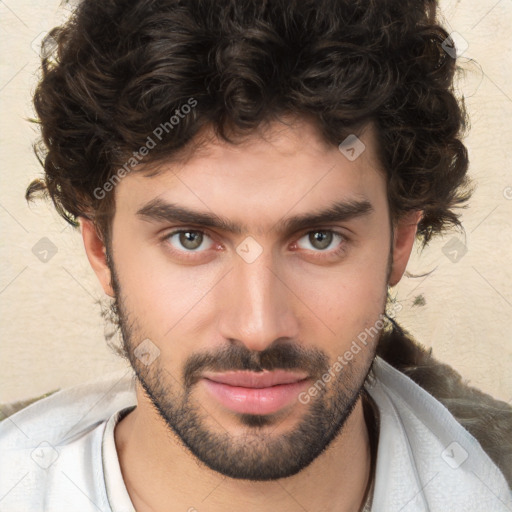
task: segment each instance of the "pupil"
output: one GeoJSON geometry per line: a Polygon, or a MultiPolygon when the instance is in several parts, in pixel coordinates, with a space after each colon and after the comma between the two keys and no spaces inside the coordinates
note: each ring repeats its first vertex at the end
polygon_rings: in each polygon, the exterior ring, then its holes
{"type": "Polygon", "coordinates": [[[314,232],[309,235],[310,241],[313,246],[318,249],[323,249],[328,248],[332,241],[332,233],[325,231],[317,231],[319,232],[314,232]]]}

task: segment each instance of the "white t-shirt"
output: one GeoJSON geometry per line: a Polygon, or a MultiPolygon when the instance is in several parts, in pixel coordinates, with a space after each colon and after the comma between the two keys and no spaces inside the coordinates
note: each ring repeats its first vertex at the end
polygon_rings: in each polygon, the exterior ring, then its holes
{"type": "MultiPolygon", "coordinates": [[[[0,423],[0,512],[134,512],[133,506],[122,477],[113,435],[116,422],[136,405],[135,378],[131,370],[61,391],[31,405],[0,423]]],[[[377,356],[374,368],[376,377],[374,385],[366,388],[378,407],[380,417],[376,472],[371,512],[508,512],[512,511],[512,494],[503,475],[474,438],[458,423],[444,406],[410,379],[377,356]]]]}

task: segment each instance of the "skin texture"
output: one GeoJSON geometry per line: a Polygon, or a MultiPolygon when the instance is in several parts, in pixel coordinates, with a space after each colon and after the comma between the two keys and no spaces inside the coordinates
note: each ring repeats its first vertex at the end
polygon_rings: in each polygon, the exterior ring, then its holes
{"type": "Polygon", "coordinates": [[[200,377],[203,370],[280,368],[307,371],[312,383],[324,375],[364,329],[374,326],[385,309],[387,286],[397,284],[405,270],[421,215],[415,211],[395,224],[392,235],[387,201],[385,177],[378,165],[371,126],[359,135],[367,149],[351,162],[334,146],[326,146],[311,123],[299,120],[290,124],[274,123],[235,146],[212,138],[182,163],[163,163],[154,177],[136,171],[124,178],[115,190],[116,209],[107,264],[106,249],[90,221],[81,218],[82,235],[89,260],[107,294],[116,298],[126,352],[138,376],[137,391],[138,406],[116,426],[115,438],[125,485],[137,510],[187,510],[191,507],[213,511],[229,510],[235,502],[248,511],[277,510],[358,510],[364,501],[371,470],[368,432],[359,395],[375,353],[376,337],[307,404],[295,400],[272,416],[240,415],[222,406],[209,393],[200,377]],[[215,214],[243,227],[239,233],[199,225],[144,218],[136,213],[155,198],[202,213],[215,214]],[[315,213],[338,201],[369,201],[371,210],[351,219],[308,226],[298,231],[277,230],[278,221],[299,215],[315,213]],[[199,251],[187,252],[178,235],[168,238],[173,229],[202,230],[206,235],[199,251]],[[137,345],[148,338],[159,355],[148,366],[135,357],[137,345]],[[250,264],[236,252],[251,235],[263,252],[250,264]],[[310,233],[339,232],[325,250],[311,243],[310,233]]]}

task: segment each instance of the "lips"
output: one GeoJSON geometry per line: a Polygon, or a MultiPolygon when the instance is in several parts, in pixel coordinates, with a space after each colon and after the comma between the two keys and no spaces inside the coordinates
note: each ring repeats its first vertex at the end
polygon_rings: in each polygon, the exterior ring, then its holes
{"type": "Polygon", "coordinates": [[[222,373],[204,373],[203,376],[212,381],[232,386],[252,388],[265,388],[278,385],[294,383],[305,379],[309,376],[304,373],[295,372],[280,370],[255,372],[249,371],[234,371],[222,373]]]}
{"type": "Polygon", "coordinates": [[[240,371],[220,373],[205,373],[201,380],[208,393],[221,405],[233,412],[244,414],[257,414],[262,415],[275,413],[297,401],[299,393],[309,384],[308,374],[281,370],[260,372],[240,371]]]}

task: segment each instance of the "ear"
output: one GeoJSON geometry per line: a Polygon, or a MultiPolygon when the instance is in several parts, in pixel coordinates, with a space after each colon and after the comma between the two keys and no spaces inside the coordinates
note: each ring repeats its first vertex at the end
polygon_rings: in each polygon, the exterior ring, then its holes
{"type": "Polygon", "coordinates": [[[111,285],[111,273],[106,260],[106,248],[103,241],[100,237],[93,222],[85,217],[79,217],[80,227],[86,253],[90,264],[96,274],[105,293],[112,297],[116,296],[111,285]]]}
{"type": "Polygon", "coordinates": [[[417,231],[418,224],[422,217],[423,211],[413,211],[403,216],[397,223],[394,230],[393,249],[393,262],[388,284],[393,287],[400,281],[405,271],[414,243],[417,231]]]}

